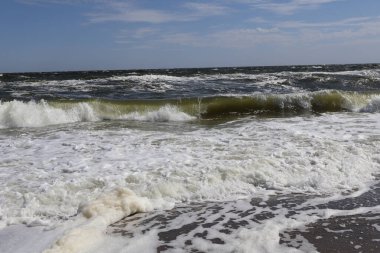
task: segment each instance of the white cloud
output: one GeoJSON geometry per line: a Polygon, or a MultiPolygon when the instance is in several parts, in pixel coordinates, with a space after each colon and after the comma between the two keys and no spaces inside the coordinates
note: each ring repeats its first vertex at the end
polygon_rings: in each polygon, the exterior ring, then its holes
{"type": "Polygon", "coordinates": [[[134,22],[158,24],[175,21],[180,22],[184,22],[195,21],[205,17],[221,15],[227,14],[231,10],[224,6],[218,4],[212,3],[188,2],[184,4],[177,6],[177,11],[175,12],[162,9],[158,9],[146,8],[138,6],[136,1],[127,0],[123,1],[119,0],[15,0],[21,3],[28,4],[35,4],[39,5],[46,4],[67,4],[71,5],[80,4],[92,4],[96,9],[86,15],[90,23],[99,23],[116,21],[123,22],[134,22]]]}
{"type": "Polygon", "coordinates": [[[146,27],[148,28],[140,28],[135,31],[134,30],[133,38],[140,39],[138,38],[143,38],[149,35],[153,35],[157,34],[159,30],[157,29],[150,28],[146,27]]]}
{"type": "Polygon", "coordinates": [[[338,43],[357,40],[362,40],[363,38],[372,40],[380,38],[380,19],[373,20],[364,23],[352,25],[343,29],[339,29],[331,27],[327,29],[310,28],[302,29],[300,31],[300,38],[305,41],[318,42],[338,42],[338,43]]]}
{"type": "Polygon", "coordinates": [[[237,48],[250,48],[254,47],[258,45],[271,43],[280,44],[285,44],[290,42],[291,38],[289,35],[280,31],[275,28],[271,29],[257,28],[252,29],[233,29],[231,30],[218,32],[210,35],[210,42],[215,42],[218,46],[222,47],[237,48]]]}
{"type": "Polygon", "coordinates": [[[216,4],[204,3],[188,2],[183,6],[189,9],[195,11],[189,15],[202,16],[211,16],[222,15],[226,14],[230,11],[227,7],[218,5],[216,4]]]}
{"type": "Polygon", "coordinates": [[[276,26],[284,28],[297,28],[295,29],[304,28],[323,28],[349,26],[361,26],[369,21],[371,22],[375,19],[371,17],[352,17],[354,18],[350,18],[336,21],[328,22],[314,22],[314,23],[299,21],[286,21],[276,24],[276,26]]]}
{"type": "Polygon", "coordinates": [[[343,0],[289,0],[285,2],[283,0],[281,3],[275,2],[271,0],[237,0],[237,1],[250,4],[253,8],[257,8],[280,14],[288,15],[292,14],[297,11],[303,9],[310,9],[317,8],[321,5],[339,1],[345,1],[343,0]]]}
{"type": "Polygon", "coordinates": [[[268,20],[261,17],[253,17],[255,18],[251,18],[247,20],[247,22],[258,23],[270,23],[268,20]]]}
{"type": "Polygon", "coordinates": [[[179,7],[177,12],[171,12],[163,10],[143,8],[134,5],[127,2],[106,2],[102,11],[96,11],[88,15],[90,22],[95,23],[115,21],[128,22],[136,22],[157,24],[175,21],[180,22],[186,22],[198,20],[204,17],[210,16],[223,15],[227,13],[229,9],[219,5],[207,3],[187,3],[179,7]]]}
{"type": "Polygon", "coordinates": [[[89,21],[93,23],[108,22],[113,21],[134,22],[157,23],[162,23],[181,19],[181,17],[161,10],[149,9],[137,8],[128,3],[116,2],[110,2],[105,4],[101,11],[98,11],[88,14],[89,21]]]}
{"type": "Polygon", "coordinates": [[[299,41],[328,43],[335,42],[343,42],[349,40],[363,39],[364,38],[372,39],[380,36],[380,17],[354,17],[345,19],[328,22],[315,22],[315,23],[299,21],[288,21],[272,24],[275,27],[283,31],[292,31],[299,41]]]}
{"type": "Polygon", "coordinates": [[[142,46],[142,44],[145,44],[146,47],[146,39],[149,38],[150,41],[153,40],[157,39],[157,37],[161,30],[149,27],[142,27],[135,30],[125,29],[120,31],[120,32],[116,37],[116,38],[115,42],[119,44],[132,44],[142,46]],[[141,40],[145,41],[145,43],[142,43],[141,44],[141,40]]]}
{"type": "Polygon", "coordinates": [[[284,44],[290,42],[291,38],[288,34],[281,32],[275,28],[270,29],[258,28],[251,29],[232,29],[224,31],[219,31],[207,34],[207,35],[202,34],[188,33],[174,33],[166,35],[161,37],[161,42],[181,45],[185,46],[204,47],[238,48],[251,48],[261,44],[270,43],[277,43],[284,44]]]}
{"type": "Polygon", "coordinates": [[[380,17],[354,17],[352,18],[339,20],[332,22],[309,23],[300,21],[289,21],[273,24],[268,27],[245,28],[241,28],[218,31],[206,34],[188,33],[172,33],[165,35],[160,35],[159,41],[166,43],[197,47],[212,47],[235,48],[252,48],[259,45],[275,45],[279,46],[300,45],[314,45],[315,43],[324,44],[339,44],[344,42],[351,43],[364,39],[371,40],[380,40],[380,17]]]}
{"type": "Polygon", "coordinates": [[[202,36],[198,34],[192,33],[170,33],[163,36],[159,39],[160,42],[185,46],[189,46],[202,47],[207,46],[207,41],[209,40],[205,37],[207,36],[202,36]]]}
{"type": "Polygon", "coordinates": [[[106,0],[15,0],[18,2],[28,4],[35,4],[39,5],[46,4],[59,4],[63,5],[68,4],[74,5],[72,4],[80,4],[87,3],[85,4],[92,3],[104,3],[108,1],[106,0]]]}
{"type": "MultiPolygon", "coordinates": [[[[266,44],[279,45],[295,45],[302,44],[310,46],[314,43],[326,44],[331,43],[339,43],[366,39],[371,41],[380,39],[380,17],[354,17],[338,20],[329,21],[309,22],[298,20],[291,20],[278,22],[258,17],[249,19],[250,23],[238,24],[234,26],[215,26],[206,32],[200,32],[175,28],[162,25],[157,27],[157,24],[194,21],[213,16],[226,15],[239,11],[225,0],[209,2],[203,1],[194,2],[190,1],[183,4],[178,4],[175,12],[166,9],[148,8],[138,5],[139,1],[98,0],[21,0],[28,3],[72,4],[85,3],[92,4],[94,8],[92,13],[87,14],[88,20],[93,23],[114,22],[138,23],[135,29],[130,28],[120,31],[119,35],[115,37],[115,42],[141,46],[159,46],[165,44],[198,47],[248,48],[266,44]],[[150,24],[154,24],[150,27],[146,27],[150,24]]],[[[344,0],[285,0],[281,1],[273,0],[230,0],[248,6],[282,14],[291,14],[302,9],[316,8],[322,5],[344,0]]]]}

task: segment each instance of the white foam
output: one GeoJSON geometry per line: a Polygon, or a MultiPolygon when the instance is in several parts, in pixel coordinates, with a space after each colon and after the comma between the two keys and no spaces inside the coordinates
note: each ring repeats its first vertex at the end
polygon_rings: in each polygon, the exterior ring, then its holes
{"type": "Polygon", "coordinates": [[[199,83],[203,82],[205,86],[209,86],[215,88],[219,87],[220,80],[229,81],[252,80],[252,84],[246,84],[249,86],[253,85],[258,86],[266,86],[270,85],[272,88],[285,87],[290,90],[303,90],[299,88],[286,85],[287,79],[281,76],[274,75],[270,73],[252,74],[242,73],[234,73],[230,74],[201,74],[193,76],[180,76],[182,77],[166,75],[140,75],[118,76],[112,77],[105,80],[128,81],[140,82],[138,86],[133,87],[133,91],[145,90],[149,90],[157,92],[164,92],[169,90],[173,90],[175,84],[175,89],[180,89],[180,85],[185,85],[188,90],[188,84],[194,82],[199,83]],[[218,80],[218,83],[214,82],[218,80]]]}
{"type": "Polygon", "coordinates": [[[172,201],[224,200],[249,196],[266,188],[271,188],[294,191],[309,191],[319,193],[334,193],[364,187],[373,180],[373,173],[377,172],[380,166],[378,134],[380,127],[378,114],[355,114],[350,117],[346,114],[329,114],[320,117],[308,118],[297,117],[284,119],[268,119],[231,122],[221,128],[203,129],[188,132],[170,128],[152,131],[125,128],[109,130],[77,130],[70,132],[50,132],[43,130],[35,130],[37,135],[29,134],[17,136],[0,136],[0,182],[3,187],[0,192],[1,205],[0,212],[3,224],[26,223],[54,224],[58,221],[55,217],[67,218],[74,214],[81,202],[93,199],[101,192],[118,187],[128,187],[139,195],[152,199],[163,198],[172,201]]]}
{"type": "Polygon", "coordinates": [[[155,208],[161,208],[169,206],[166,203],[157,201],[153,202],[143,197],[136,196],[132,191],[125,189],[117,189],[100,197],[81,208],[81,214],[85,220],[83,221],[73,229],[69,229],[60,239],[56,241],[52,247],[44,252],[47,253],[83,252],[92,250],[98,247],[98,245],[102,243],[107,226],[125,217],[138,212],[144,212],[151,211],[155,208]]]}
{"type": "Polygon", "coordinates": [[[376,112],[380,112],[380,97],[378,96],[377,96],[373,98],[368,102],[368,104],[358,110],[361,112],[368,112],[372,113],[376,112]]]}
{"type": "Polygon", "coordinates": [[[50,106],[44,101],[36,102],[32,101],[28,102],[23,102],[14,100],[9,102],[0,102],[0,128],[21,127],[37,127],[55,124],[70,123],[84,121],[94,121],[99,120],[94,111],[87,103],[79,103],[74,107],[68,110],[57,108],[50,106]]]}
{"type": "MultiPolygon", "coordinates": [[[[272,191],[335,194],[364,188],[371,184],[380,167],[380,118],[378,113],[335,113],[312,117],[245,119],[213,127],[196,127],[179,129],[177,124],[163,123],[164,127],[157,126],[145,128],[103,128],[101,123],[88,124],[89,128],[77,128],[69,131],[40,128],[29,131],[20,130],[11,136],[6,130],[0,131],[0,207],[1,226],[24,223],[30,225],[38,224],[48,226],[59,225],[73,219],[81,203],[88,202],[87,208],[82,208],[83,220],[74,230],[69,230],[58,245],[71,245],[76,249],[84,249],[98,239],[102,241],[104,228],[110,223],[134,211],[148,211],[156,207],[155,203],[188,202],[210,200],[234,200],[272,191]],[[128,188],[137,194],[123,191],[112,191],[116,188],[128,188]],[[98,198],[103,192],[112,192],[104,197],[98,198]],[[89,236],[84,239],[81,234],[89,236]]],[[[248,230],[240,234],[241,240],[249,242],[254,238],[261,242],[260,247],[280,251],[277,245],[264,245],[265,235],[253,230],[251,235],[248,230]]],[[[263,228],[268,237],[275,227],[269,223],[263,228]]],[[[30,102],[31,106],[45,109],[42,105],[30,102]]],[[[292,224],[278,224],[278,230],[292,224]]],[[[199,241],[199,247],[209,247],[203,244],[199,241]]]]}
{"type": "Polygon", "coordinates": [[[375,79],[379,79],[380,77],[380,69],[373,69],[369,70],[359,70],[347,71],[335,72],[331,72],[340,75],[347,75],[363,77],[367,77],[375,79]]]}
{"type": "Polygon", "coordinates": [[[197,118],[180,111],[179,110],[178,108],[174,106],[166,105],[154,111],[149,111],[141,113],[142,112],[132,112],[134,113],[127,114],[120,116],[120,119],[126,120],[143,121],[159,122],[178,121],[176,122],[185,121],[189,121],[194,120],[197,118]]]}
{"type": "Polygon", "coordinates": [[[125,237],[109,236],[104,237],[102,245],[100,245],[95,249],[91,250],[91,253],[117,253],[121,252],[136,253],[144,252],[149,253],[156,253],[159,242],[158,238],[157,231],[153,229],[145,233],[136,234],[132,239],[126,239],[125,237]]]}
{"type": "Polygon", "coordinates": [[[24,225],[13,225],[0,230],[0,253],[20,253],[37,252],[41,252],[50,247],[50,245],[62,235],[64,229],[60,228],[50,230],[46,228],[41,226],[33,227],[28,227],[24,225]]]}
{"type": "MultiPolygon", "coordinates": [[[[161,217],[160,213],[144,216],[134,224],[135,220],[129,220],[119,224],[122,231],[131,231],[134,236],[130,239],[117,237],[113,235],[114,239],[107,242],[108,245],[118,245],[108,252],[122,252],[123,246],[127,242],[133,243],[135,238],[140,239],[143,232],[149,231],[149,236],[157,246],[161,244],[176,252],[189,252],[193,250],[205,252],[219,252],[223,253],[232,252],[249,252],[256,253],[269,252],[274,253],[281,252],[317,252],[315,248],[304,238],[297,236],[296,241],[302,241],[302,246],[298,249],[279,244],[280,240],[280,234],[287,229],[301,228],[305,225],[318,219],[318,215],[312,214],[310,210],[288,217],[287,215],[289,211],[285,208],[279,208],[273,209],[266,207],[252,206],[248,200],[239,200],[235,202],[229,202],[213,206],[213,204],[203,207],[198,206],[193,209],[179,209],[177,213],[169,213],[163,220],[166,228],[160,227],[157,232],[156,229],[148,230],[155,227],[157,217],[161,217]],[[184,233],[180,230],[175,239],[157,243],[156,237],[158,233],[170,230],[175,233],[173,230],[180,228],[188,228],[193,227],[184,233]],[[274,215],[259,221],[254,218],[263,214],[265,213],[274,215]],[[212,243],[213,239],[219,239],[222,243],[212,243]],[[241,225],[237,227],[228,223],[237,224],[241,225]],[[250,213],[248,217],[242,214],[250,213]],[[171,217],[167,222],[167,217],[171,217]]],[[[99,249],[96,253],[103,252],[99,249]]]]}
{"type": "Polygon", "coordinates": [[[118,76],[110,77],[109,80],[125,81],[130,80],[130,81],[149,82],[158,82],[156,81],[163,82],[175,82],[187,80],[187,78],[185,77],[180,77],[174,76],[164,75],[146,74],[148,75],[134,75],[122,76],[118,76]]]}
{"type": "MultiPolygon", "coordinates": [[[[68,80],[42,80],[34,82],[27,82],[17,81],[13,83],[17,85],[17,87],[43,87],[47,90],[63,90],[63,87],[78,88],[78,89],[85,88],[91,85],[92,84],[91,80],[90,82],[84,80],[70,79],[68,80]]],[[[22,78],[28,78],[23,76],[22,76],[22,78]]]]}
{"type": "Polygon", "coordinates": [[[116,76],[104,79],[99,81],[128,81],[136,82],[139,84],[132,87],[131,88],[132,91],[151,91],[157,93],[162,93],[166,92],[170,90],[174,90],[179,88],[178,85],[182,84],[191,79],[187,77],[181,77],[165,75],[159,75],[149,74],[147,75],[136,75],[120,76],[116,76]]]}
{"type": "Polygon", "coordinates": [[[322,75],[331,76],[335,75],[342,76],[365,77],[367,77],[375,79],[379,79],[380,77],[380,69],[372,69],[368,70],[363,70],[343,71],[330,72],[324,71],[303,72],[294,72],[284,71],[279,73],[275,73],[272,75],[285,77],[288,76],[302,76],[306,77],[316,75],[322,75]]]}

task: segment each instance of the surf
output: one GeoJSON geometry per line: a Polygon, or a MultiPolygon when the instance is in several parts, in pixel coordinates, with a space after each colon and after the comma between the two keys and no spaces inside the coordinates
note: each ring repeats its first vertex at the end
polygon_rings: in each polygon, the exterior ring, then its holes
{"type": "Polygon", "coordinates": [[[39,127],[60,124],[80,122],[94,122],[108,120],[143,121],[154,122],[187,122],[197,120],[206,120],[230,117],[243,117],[248,115],[271,116],[288,116],[304,114],[315,114],[333,112],[359,112],[374,113],[380,111],[380,93],[367,93],[332,91],[320,91],[315,92],[284,94],[257,94],[242,96],[235,95],[192,98],[169,99],[133,100],[80,99],[76,100],[50,100],[28,101],[13,100],[0,102],[0,128],[29,127],[39,127]]]}

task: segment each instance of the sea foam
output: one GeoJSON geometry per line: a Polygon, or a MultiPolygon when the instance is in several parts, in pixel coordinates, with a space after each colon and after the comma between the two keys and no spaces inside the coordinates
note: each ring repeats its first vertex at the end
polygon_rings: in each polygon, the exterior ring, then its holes
{"type": "Polygon", "coordinates": [[[146,198],[136,196],[135,193],[127,189],[122,189],[120,188],[101,196],[95,200],[82,206],[80,210],[80,217],[77,218],[77,225],[74,225],[74,228],[70,228],[61,238],[54,243],[50,249],[44,251],[44,253],[88,252],[88,251],[97,247],[102,241],[107,226],[125,217],[138,212],[147,212],[151,211],[155,208],[169,208],[173,205],[158,201],[153,202],[146,198]]]}
{"type": "Polygon", "coordinates": [[[145,112],[141,113],[142,112],[135,112],[128,114],[127,114],[120,116],[120,119],[128,120],[143,121],[159,122],[178,121],[190,121],[196,119],[196,117],[187,114],[178,110],[178,108],[173,106],[168,105],[166,106],[160,107],[158,110],[145,112]]]}
{"type": "MultiPolygon", "coordinates": [[[[374,174],[378,172],[380,164],[379,151],[379,114],[358,113],[349,117],[344,113],[322,115],[318,117],[305,117],[254,119],[243,119],[226,123],[211,129],[200,128],[189,131],[172,128],[174,124],[166,124],[166,129],[158,128],[151,130],[131,128],[109,129],[77,129],[70,131],[37,129],[31,133],[14,136],[0,136],[0,163],[1,203],[0,214],[2,225],[18,224],[54,226],[64,223],[69,224],[65,233],[50,250],[57,253],[70,248],[76,251],[85,251],[103,240],[106,226],[132,213],[166,208],[171,203],[190,203],[211,200],[234,200],[277,191],[284,192],[333,195],[365,188],[374,180],[374,174]]],[[[255,246],[258,253],[261,248],[281,252],[282,248],[278,246],[278,231],[293,224],[290,218],[284,222],[279,218],[250,231],[242,231],[229,241],[236,248],[254,247],[248,243],[255,238],[259,243],[255,246]]],[[[197,247],[207,249],[213,246],[196,239],[197,247]]]]}

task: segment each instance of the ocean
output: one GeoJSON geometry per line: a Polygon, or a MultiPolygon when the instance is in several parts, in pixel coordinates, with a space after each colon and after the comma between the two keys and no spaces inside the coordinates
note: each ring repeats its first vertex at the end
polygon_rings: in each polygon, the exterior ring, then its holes
{"type": "Polygon", "coordinates": [[[380,64],[171,69],[29,73],[3,73],[0,78],[0,252],[261,252],[380,252],[380,64]]]}

